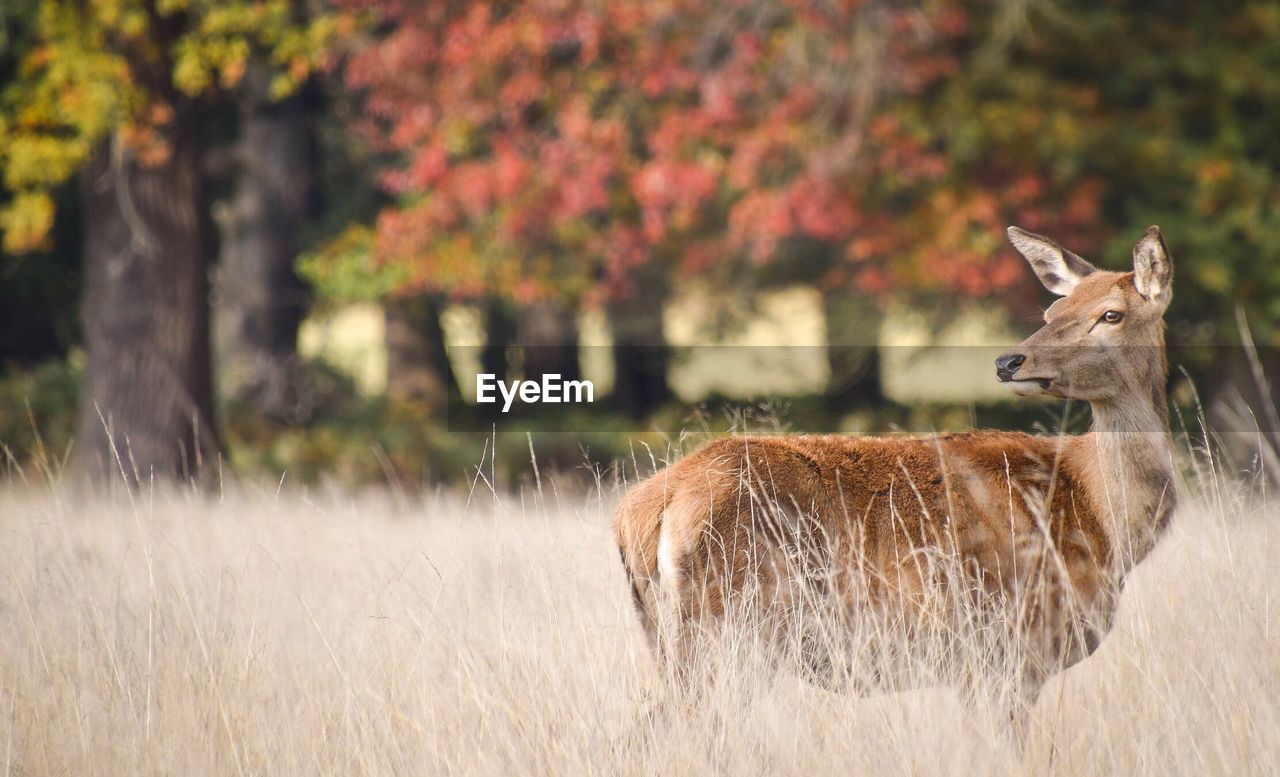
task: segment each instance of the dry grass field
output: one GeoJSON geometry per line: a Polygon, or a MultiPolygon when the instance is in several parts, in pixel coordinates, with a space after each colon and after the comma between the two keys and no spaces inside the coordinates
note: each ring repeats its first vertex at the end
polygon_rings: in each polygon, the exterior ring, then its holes
{"type": "Polygon", "coordinates": [[[0,495],[0,761],[6,775],[169,774],[916,774],[1278,774],[1280,766],[1280,512],[1256,492],[1214,486],[1187,500],[1160,547],[1130,579],[1114,630],[1097,654],[1050,682],[1034,710],[1032,731],[1023,749],[1001,736],[994,717],[966,714],[953,690],[940,688],[856,698],[745,670],[716,684],[697,707],[662,705],[666,686],[641,637],[607,526],[612,494],[568,495],[550,487],[520,496],[439,494],[408,501],[392,494],[350,495],[245,489],[219,497],[153,493],[90,500],[43,489],[0,495]]]}

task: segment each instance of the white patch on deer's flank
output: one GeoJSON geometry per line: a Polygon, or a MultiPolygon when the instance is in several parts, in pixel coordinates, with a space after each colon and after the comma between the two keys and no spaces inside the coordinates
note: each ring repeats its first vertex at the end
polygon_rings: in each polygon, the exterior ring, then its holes
{"type": "Polygon", "coordinates": [[[677,578],[677,569],[671,535],[671,522],[670,510],[663,512],[657,555],[657,562],[659,579],[666,579],[673,585],[677,578]]]}

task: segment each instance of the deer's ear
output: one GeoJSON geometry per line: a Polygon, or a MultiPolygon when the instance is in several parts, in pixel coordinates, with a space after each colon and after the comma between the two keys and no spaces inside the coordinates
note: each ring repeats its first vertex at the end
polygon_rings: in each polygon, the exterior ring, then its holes
{"type": "Polygon", "coordinates": [[[1068,295],[1083,278],[1096,270],[1094,266],[1079,256],[1063,248],[1048,238],[1011,226],[1007,231],[1010,242],[1027,260],[1042,283],[1052,293],[1062,296],[1068,295]]]}
{"type": "Polygon", "coordinates": [[[1172,260],[1165,245],[1159,228],[1153,225],[1149,227],[1144,235],[1135,245],[1133,250],[1134,270],[1134,285],[1139,294],[1160,306],[1162,310],[1168,307],[1171,297],[1171,287],[1173,272],[1172,260]]]}

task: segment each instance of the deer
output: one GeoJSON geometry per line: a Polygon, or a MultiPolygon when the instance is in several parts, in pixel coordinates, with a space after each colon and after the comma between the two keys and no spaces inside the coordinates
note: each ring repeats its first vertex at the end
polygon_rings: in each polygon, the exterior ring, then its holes
{"type": "MultiPolygon", "coordinates": [[[[1010,226],[1007,237],[1056,300],[1043,312],[1044,326],[995,361],[997,379],[1018,397],[1042,396],[1088,403],[1092,420],[1087,434],[1036,435],[991,429],[910,437],[826,435],[730,436],[711,441],[628,489],[614,511],[613,529],[636,611],[653,652],[688,685],[700,646],[738,606],[765,617],[793,612],[806,597],[827,602],[827,626],[859,622],[855,616],[889,619],[910,631],[921,622],[952,617],[956,608],[1001,614],[997,643],[1016,647],[1012,691],[999,699],[1020,738],[1041,688],[1049,678],[1093,654],[1109,630],[1126,576],[1149,554],[1171,519],[1176,503],[1174,451],[1168,416],[1164,314],[1171,300],[1172,261],[1159,228],[1152,225],[1134,245],[1132,271],[1104,271],[1048,238],[1010,226]]],[[[831,688],[831,658],[799,651],[804,677],[831,688]]],[[[971,689],[983,671],[969,668],[950,680],[971,689]]],[[[783,630],[802,630],[806,619],[782,617],[783,630]]]]}

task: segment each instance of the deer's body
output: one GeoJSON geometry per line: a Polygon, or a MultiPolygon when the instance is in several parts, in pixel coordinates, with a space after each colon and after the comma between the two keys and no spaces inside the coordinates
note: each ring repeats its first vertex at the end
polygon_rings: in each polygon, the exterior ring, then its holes
{"type": "Polygon", "coordinates": [[[615,511],[616,534],[638,611],[655,647],[678,662],[681,644],[723,617],[738,595],[750,589],[763,609],[785,610],[808,586],[852,612],[887,612],[909,623],[939,599],[925,594],[939,586],[958,585],[1019,611],[1018,628],[1028,650],[1027,682],[1031,694],[1045,677],[1089,654],[1105,634],[1125,575],[1152,547],[1174,506],[1174,473],[1164,394],[1163,310],[1167,303],[1170,266],[1158,233],[1151,230],[1135,251],[1156,251],[1156,277],[1096,271],[1074,255],[1038,264],[1034,246],[1019,245],[1049,288],[1067,295],[1046,312],[1046,326],[1021,346],[1025,352],[1001,358],[1000,376],[1018,392],[1085,398],[1092,405],[1094,424],[1088,435],[1043,437],[1000,431],[979,431],[910,439],[837,436],[739,437],[714,441],[633,487],[615,511]],[[928,558],[951,560],[961,579],[942,577],[928,558]],[[1116,338],[1123,321],[1131,326],[1116,338]]]}

